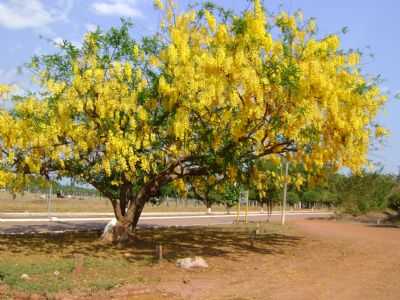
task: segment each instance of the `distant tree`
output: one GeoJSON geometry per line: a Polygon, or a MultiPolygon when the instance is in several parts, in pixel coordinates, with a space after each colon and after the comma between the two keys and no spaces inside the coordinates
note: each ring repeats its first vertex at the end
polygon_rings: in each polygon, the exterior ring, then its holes
{"type": "Polygon", "coordinates": [[[287,200],[289,205],[293,206],[299,203],[300,202],[300,198],[299,194],[295,191],[291,190],[293,191],[289,191],[287,195],[287,200]]]}
{"type": "Polygon", "coordinates": [[[395,177],[387,174],[383,174],[379,171],[369,173],[365,172],[358,175],[342,176],[337,183],[338,205],[343,211],[355,214],[360,214],[375,210],[382,210],[388,207],[388,197],[396,184],[395,177]]]}
{"type": "Polygon", "coordinates": [[[388,207],[399,212],[400,214],[400,191],[396,190],[398,191],[393,191],[388,197],[388,207]]]}
{"type": "Polygon", "coordinates": [[[320,197],[320,193],[316,190],[310,189],[312,190],[306,190],[303,194],[301,198],[302,202],[302,204],[304,204],[306,208],[310,208],[314,207],[317,202],[319,201],[320,197]]]}

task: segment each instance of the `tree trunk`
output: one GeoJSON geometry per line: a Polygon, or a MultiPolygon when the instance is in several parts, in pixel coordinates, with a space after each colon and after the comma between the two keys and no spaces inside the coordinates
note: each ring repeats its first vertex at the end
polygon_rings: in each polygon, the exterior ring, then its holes
{"type": "MultiPolygon", "coordinates": [[[[148,197],[142,197],[129,201],[130,204],[126,210],[124,211],[121,210],[121,204],[116,201],[112,201],[116,221],[114,225],[111,221],[106,227],[103,234],[102,239],[107,242],[117,243],[126,242],[133,238],[135,230],[137,226],[142,212],[148,197]]],[[[126,203],[128,203],[125,198],[126,203]]]]}
{"type": "MultiPolygon", "coordinates": [[[[116,201],[114,194],[109,192],[106,190],[104,194],[108,196],[111,200],[117,222],[113,227],[112,242],[123,242],[134,236],[134,234],[142,212],[145,205],[151,197],[156,197],[159,193],[162,186],[179,178],[186,176],[197,176],[206,174],[207,169],[197,168],[186,170],[182,167],[178,168],[183,161],[177,161],[171,165],[148,182],[142,186],[138,192],[134,194],[132,187],[133,183],[126,180],[124,184],[120,187],[119,199],[116,201]]],[[[91,183],[101,191],[104,191],[104,187],[96,182],[91,183]]]]}

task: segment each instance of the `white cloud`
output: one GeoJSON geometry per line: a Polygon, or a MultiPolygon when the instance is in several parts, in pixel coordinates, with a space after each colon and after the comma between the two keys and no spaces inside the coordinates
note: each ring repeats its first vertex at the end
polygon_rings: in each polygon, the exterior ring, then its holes
{"type": "Polygon", "coordinates": [[[53,41],[56,47],[60,47],[64,44],[64,40],[60,37],[57,37],[53,39],[53,41]]]}
{"type": "Polygon", "coordinates": [[[141,11],[136,6],[136,0],[110,0],[106,1],[96,2],[92,4],[92,8],[93,8],[96,14],[103,15],[111,15],[131,17],[142,17],[143,15],[141,11]]]}
{"type": "MultiPolygon", "coordinates": [[[[62,48],[63,45],[66,40],[60,37],[57,37],[51,40],[56,48],[62,48]]],[[[71,40],[66,42],[69,42],[74,46],[78,48],[82,47],[82,42],[76,41],[71,40]]],[[[38,53],[43,54],[40,52],[43,52],[43,49],[40,48],[38,51],[38,53]]]]}
{"type": "Polygon", "coordinates": [[[94,32],[96,31],[98,26],[94,24],[90,23],[86,24],[85,25],[86,30],[90,32],[94,32]]]}
{"type": "Polygon", "coordinates": [[[72,8],[74,0],[60,0],[56,2],[56,6],[50,7],[46,7],[42,2],[42,0],[4,0],[0,5],[0,26],[12,29],[37,28],[42,28],[57,21],[67,21],[69,12],[72,8]]]}

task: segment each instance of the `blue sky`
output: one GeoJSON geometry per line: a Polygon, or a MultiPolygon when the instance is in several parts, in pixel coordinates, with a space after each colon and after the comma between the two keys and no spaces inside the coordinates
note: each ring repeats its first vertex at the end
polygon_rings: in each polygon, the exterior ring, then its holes
{"type": "MultiPolygon", "coordinates": [[[[23,75],[18,75],[16,70],[34,54],[41,54],[57,51],[52,42],[58,43],[62,38],[79,43],[84,33],[98,25],[102,28],[118,25],[120,17],[130,17],[135,24],[133,35],[138,36],[155,32],[161,15],[153,9],[152,0],[0,0],[0,82],[20,84],[26,80],[23,75]]],[[[384,164],[386,171],[397,172],[400,164],[400,102],[393,97],[400,89],[400,76],[398,76],[400,45],[400,38],[398,40],[400,0],[340,0],[328,1],[306,0],[288,0],[278,1],[265,1],[268,10],[276,11],[280,6],[291,12],[301,8],[306,17],[316,17],[321,34],[339,32],[343,26],[349,27],[349,32],[343,36],[342,43],[344,48],[360,49],[374,54],[374,58],[365,57],[364,72],[372,74],[381,74],[383,79],[382,88],[391,94],[387,107],[379,116],[380,122],[391,130],[391,135],[380,149],[370,153],[371,160],[384,164]]],[[[213,0],[218,4],[239,11],[248,6],[246,0],[213,0]]],[[[184,7],[193,2],[188,0],[176,0],[179,6],[184,7]]]]}

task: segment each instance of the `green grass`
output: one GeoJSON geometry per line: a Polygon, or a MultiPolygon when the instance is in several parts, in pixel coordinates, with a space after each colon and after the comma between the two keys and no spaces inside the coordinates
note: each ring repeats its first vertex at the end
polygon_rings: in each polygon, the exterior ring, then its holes
{"type": "Polygon", "coordinates": [[[65,260],[53,259],[45,260],[41,257],[32,256],[27,259],[25,259],[18,257],[8,257],[6,261],[0,261],[0,277],[2,278],[2,282],[13,288],[23,291],[36,292],[48,291],[49,292],[56,292],[60,290],[70,290],[73,286],[73,280],[66,280],[71,274],[74,268],[74,264],[72,259],[63,259],[65,260]],[[29,281],[21,279],[22,274],[28,274],[30,277],[29,281]],[[54,274],[55,270],[61,274],[57,276],[54,274]]]}
{"type": "Polygon", "coordinates": [[[1,283],[5,284],[12,290],[33,293],[56,293],[62,291],[110,289],[120,284],[142,280],[137,272],[138,268],[152,264],[152,252],[136,254],[131,247],[119,247],[102,243],[99,239],[99,233],[70,233],[61,235],[0,236],[0,277],[1,283]],[[29,280],[21,279],[21,274],[28,274],[29,280]]]}

